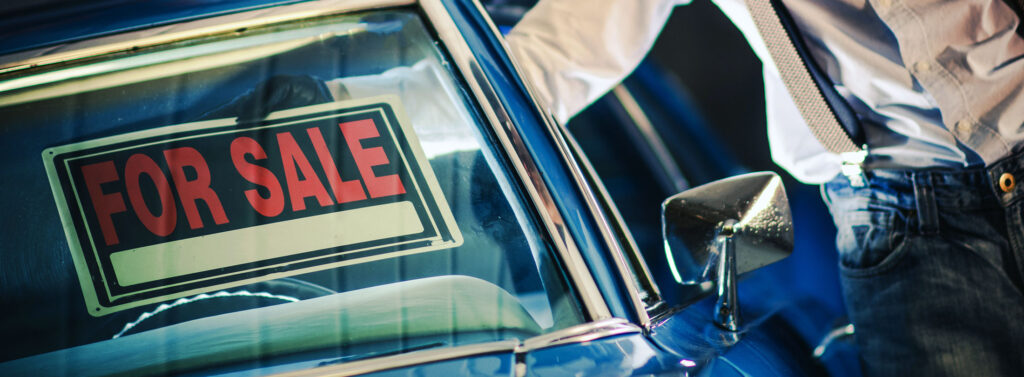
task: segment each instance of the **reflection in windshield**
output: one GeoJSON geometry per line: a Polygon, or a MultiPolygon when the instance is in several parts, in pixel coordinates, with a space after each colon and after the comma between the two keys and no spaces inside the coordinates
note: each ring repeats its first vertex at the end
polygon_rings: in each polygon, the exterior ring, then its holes
{"type": "Polygon", "coordinates": [[[479,142],[469,128],[450,126],[472,123],[471,117],[463,107],[457,106],[453,100],[457,95],[449,80],[444,79],[444,70],[432,59],[424,59],[410,66],[396,67],[377,75],[371,75],[339,78],[329,81],[327,85],[335,99],[356,98],[365,98],[388,93],[394,93],[394,88],[403,88],[400,92],[401,100],[412,120],[425,153],[430,158],[449,153],[479,149],[479,142]],[[439,88],[443,90],[444,96],[437,95],[439,88]]]}
{"type": "Polygon", "coordinates": [[[410,11],[382,11],[298,24],[258,28],[201,43],[188,42],[116,59],[44,72],[0,83],[0,160],[8,177],[0,203],[8,209],[0,236],[0,308],[20,308],[3,313],[0,369],[29,372],[45,362],[54,374],[167,373],[226,373],[256,368],[278,371],[437,347],[533,336],[582,322],[579,307],[507,165],[420,18],[410,11]]]}

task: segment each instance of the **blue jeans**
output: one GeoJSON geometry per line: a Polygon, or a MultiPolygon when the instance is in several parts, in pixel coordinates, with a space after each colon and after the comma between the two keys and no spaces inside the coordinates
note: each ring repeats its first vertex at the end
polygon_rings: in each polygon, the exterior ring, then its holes
{"type": "Polygon", "coordinates": [[[1024,160],[1009,159],[987,170],[877,170],[866,172],[866,187],[851,187],[846,177],[840,176],[824,185],[823,196],[831,211],[838,230],[837,242],[843,291],[850,319],[856,326],[856,340],[861,353],[865,374],[869,376],[1024,376],[1024,299],[1021,276],[1024,266],[1024,182],[1005,194],[992,182],[1007,170],[1024,180],[1024,160]]]}

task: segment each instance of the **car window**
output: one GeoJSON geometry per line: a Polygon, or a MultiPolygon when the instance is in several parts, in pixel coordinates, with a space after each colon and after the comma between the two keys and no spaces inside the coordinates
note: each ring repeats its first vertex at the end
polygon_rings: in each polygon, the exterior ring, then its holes
{"type": "Polygon", "coordinates": [[[28,371],[45,362],[71,374],[217,372],[284,365],[311,366],[421,349],[534,336],[583,322],[580,306],[508,165],[422,18],[414,11],[392,9],[246,29],[44,69],[0,76],[0,164],[4,170],[0,243],[0,305],[2,309],[0,368],[28,371]]]}
{"type": "MultiPolygon", "coordinates": [[[[663,127],[674,127],[662,117],[657,118],[650,101],[637,102],[645,92],[628,88],[626,84],[636,84],[637,76],[631,76],[626,81],[569,122],[567,127],[587,157],[610,200],[625,227],[620,232],[627,233],[636,249],[627,248],[626,255],[632,258],[631,273],[637,287],[644,293],[648,276],[661,289],[649,288],[643,301],[648,310],[654,309],[662,301],[675,305],[692,299],[691,287],[680,286],[673,275],[672,266],[666,255],[665,244],[662,234],[661,205],[666,198],[687,188],[695,175],[692,170],[682,169],[676,164],[683,159],[657,155],[658,144],[676,140],[662,139],[663,127]]],[[[687,152],[695,149],[674,142],[668,150],[683,156],[692,157],[687,152]]],[[[649,68],[642,65],[641,70],[649,68]]]]}

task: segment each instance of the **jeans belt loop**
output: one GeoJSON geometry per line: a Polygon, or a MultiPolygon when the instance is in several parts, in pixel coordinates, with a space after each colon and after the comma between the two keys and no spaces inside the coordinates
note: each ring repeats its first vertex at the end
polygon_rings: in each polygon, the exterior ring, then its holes
{"type": "Polygon", "coordinates": [[[932,173],[925,171],[912,173],[912,179],[919,231],[923,234],[936,234],[939,230],[937,205],[934,193],[934,185],[932,173]]]}
{"type": "Polygon", "coordinates": [[[841,162],[840,168],[843,175],[849,180],[852,187],[864,187],[866,184],[863,165],[868,153],[868,148],[865,143],[860,150],[853,152],[845,152],[840,154],[841,162]]]}

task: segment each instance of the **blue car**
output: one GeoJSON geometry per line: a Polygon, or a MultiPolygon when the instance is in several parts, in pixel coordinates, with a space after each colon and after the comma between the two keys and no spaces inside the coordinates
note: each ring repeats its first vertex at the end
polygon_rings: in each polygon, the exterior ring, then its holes
{"type": "Polygon", "coordinates": [[[510,60],[499,29],[481,3],[460,0],[240,1],[99,2],[66,7],[4,23],[0,45],[0,152],[3,175],[0,289],[1,318],[0,369],[4,375],[335,375],[628,376],[637,375],[780,376],[856,375],[855,356],[841,338],[852,331],[832,305],[774,283],[793,271],[773,269],[800,244],[781,179],[772,173],[745,173],[678,112],[679,92],[643,79],[657,70],[649,65],[569,126],[557,125],[535,99],[510,60]],[[660,116],[686,124],[651,123],[660,116]]]}

